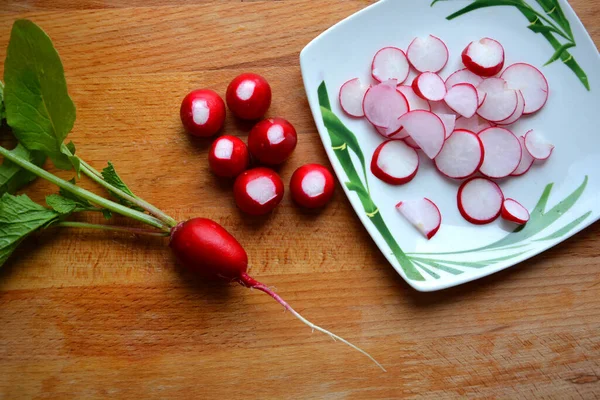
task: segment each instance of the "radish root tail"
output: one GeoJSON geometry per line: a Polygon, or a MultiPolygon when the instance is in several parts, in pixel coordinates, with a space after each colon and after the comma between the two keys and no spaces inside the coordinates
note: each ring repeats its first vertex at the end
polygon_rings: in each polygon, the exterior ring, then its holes
{"type": "Polygon", "coordinates": [[[368,353],[360,348],[341,337],[319,326],[314,324],[295,311],[290,305],[271,289],[248,275],[245,273],[237,280],[241,285],[250,288],[256,289],[267,294],[284,307],[284,309],[292,313],[295,317],[313,330],[316,330],[325,334],[332,338],[335,341],[339,341],[358,351],[367,357],[376,364],[379,368],[385,372],[387,372],[385,368],[373,357],[368,353]]]}

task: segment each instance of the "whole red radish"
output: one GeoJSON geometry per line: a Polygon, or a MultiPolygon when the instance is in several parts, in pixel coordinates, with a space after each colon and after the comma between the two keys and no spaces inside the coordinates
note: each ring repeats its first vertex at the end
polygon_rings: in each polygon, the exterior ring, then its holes
{"type": "Polygon", "coordinates": [[[293,174],[290,183],[290,189],[293,200],[302,207],[311,208],[318,208],[322,207],[329,202],[333,194],[335,185],[334,177],[328,169],[321,165],[317,164],[307,164],[298,168],[293,174]]]}
{"type": "Polygon", "coordinates": [[[227,89],[226,98],[227,104],[233,114],[239,118],[246,120],[254,120],[262,118],[266,113],[270,106],[272,97],[271,87],[265,78],[259,75],[251,73],[245,73],[238,76],[232,80],[227,89]]]}
{"type": "Polygon", "coordinates": [[[191,92],[184,97],[180,109],[180,118],[187,132],[192,135],[200,137],[209,137],[214,135],[221,130],[224,124],[226,113],[225,104],[220,96],[214,91],[207,89],[199,89],[191,92]]]}
{"type": "Polygon", "coordinates": [[[234,136],[227,135],[218,138],[213,143],[209,152],[208,160],[211,171],[216,175],[220,177],[232,178],[238,175],[248,168],[250,161],[249,153],[246,144],[240,139],[234,136]]]}
{"type": "Polygon", "coordinates": [[[259,167],[244,172],[236,178],[233,189],[235,201],[238,207],[244,212],[251,215],[263,215],[272,211],[282,200],[284,193],[284,186],[283,182],[277,173],[269,168],[259,167]]]}
{"type": "Polygon", "coordinates": [[[267,165],[277,165],[282,163],[287,160],[294,150],[297,144],[297,134],[292,124],[286,120],[281,118],[271,118],[262,121],[255,125],[248,137],[248,146],[251,153],[260,163],[267,165]]]}

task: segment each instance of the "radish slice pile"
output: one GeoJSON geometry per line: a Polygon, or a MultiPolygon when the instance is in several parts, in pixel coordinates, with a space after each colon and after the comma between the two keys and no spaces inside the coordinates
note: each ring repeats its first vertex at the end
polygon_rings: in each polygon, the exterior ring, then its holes
{"type": "Polygon", "coordinates": [[[450,137],[446,141],[439,155],[435,158],[434,162],[437,169],[443,174],[448,177],[456,179],[463,179],[468,177],[475,173],[480,167],[483,161],[484,153],[483,143],[475,133],[465,130],[455,130],[450,137]]]}
{"type": "Polygon", "coordinates": [[[382,82],[392,79],[398,80],[398,83],[403,83],[409,75],[410,69],[406,55],[402,50],[394,47],[386,47],[377,52],[372,62],[372,75],[375,80],[382,82]]]}
{"type": "Polygon", "coordinates": [[[528,115],[540,110],[545,104],[548,98],[549,88],[547,80],[540,70],[529,64],[523,63],[517,63],[510,66],[502,73],[501,78],[505,80],[510,88],[520,90],[523,94],[525,105],[524,114],[528,115]]]}
{"type": "Polygon", "coordinates": [[[466,220],[474,224],[481,225],[491,223],[500,216],[504,199],[503,193],[498,185],[490,179],[475,177],[465,182],[460,186],[457,197],[458,207],[461,214],[466,220]]]}
{"type": "Polygon", "coordinates": [[[522,135],[519,139],[521,146],[521,160],[517,168],[510,176],[519,176],[523,175],[530,170],[534,163],[535,159],[531,155],[527,149],[525,145],[525,139],[522,135]]]}
{"type": "Polygon", "coordinates": [[[343,110],[349,115],[355,117],[364,117],[363,102],[366,93],[370,86],[362,84],[359,78],[355,78],[348,81],[341,87],[339,97],[340,104],[343,110]]]}
{"type": "Polygon", "coordinates": [[[427,198],[423,198],[421,199],[417,199],[399,202],[396,206],[396,208],[402,216],[403,216],[428,239],[431,239],[438,231],[441,225],[442,218],[439,209],[432,201],[427,198]]]}
{"type": "Polygon", "coordinates": [[[479,107],[479,99],[476,87],[468,83],[460,83],[450,88],[445,95],[444,100],[449,107],[462,117],[469,118],[473,117],[479,107]]]}
{"type": "Polygon", "coordinates": [[[436,157],[442,149],[445,139],[445,128],[441,119],[435,114],[431,112],[423,110],[417,110],[406,113],[399,119],[400,123],[409,135],[424,152],[428,157],[432,159],[436,157]]]}
{"type": "Polygon", "coordinates": [[[494,127],[481,131],[478,135],[484,149],[484,159],[479,171],[486,176],[492,178],[503,178],[508,176],[516,170],[520,163],[522,155],[521,145],[518,138],[510,131],[504,128],[494,127]]]}
{"type": "Polygon", "coordinates": [[[515,200],[509,198],[503,201],[501,214],[503,219],[512,222],[522,225],[528,222],[530,218],[530,213],[525,207],[515,200]]]}
{"type": "Polygon", "coordinates": [[[399,185],[409,183],[415,176],[419,166],[419,158],[416,150],[408,146],[405,142],[398,140],[393,140],[382,143],[374,152],[371,164],[371,170],[374,175],[385,182],[394,185],[399,185]]]}
{"type": "Polygon", "coordinates": [[[409,46],[407,50],[407,56],[410,63],[418,72],[438,72],[444,68],[448,61],[449,57],[449,52],[444,42],[436,36],[430,35],[423,38],[416,37],[409,46]]]}

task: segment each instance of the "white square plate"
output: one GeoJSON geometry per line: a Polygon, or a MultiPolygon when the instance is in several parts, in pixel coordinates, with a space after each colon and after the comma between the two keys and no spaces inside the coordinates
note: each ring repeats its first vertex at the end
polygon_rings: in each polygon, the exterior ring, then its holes
{"type": "Polygon", "coordinates": [[[600,218],[600,135],[597,118],[600,111],[600,56],[589,35],[567,2],[563,0],[526,0],[523,7],[490,5],[495,1],[476,1],[487,6],[447,19],[452,14],[475,3],[462,0],[434,2],[407,0],[383,0],[361,11],[332,27],[307,45],[300,57],[303,78],[311,109],[321,138],[334,169],[355,211],[376,243],[392,265],[411,286],[420,291],[440,290],[486,276],[521,262],[567,239],[600,218]],[[339,87],[347,80],[358,76],[363,82],[371,82],[370,66],[373,55],[382,47],[393,46],[405,49],[414,37],[430,34],[440,37],[450,48],[450,61],[440,74],[444,78],[461,67],[460,53],[469,42],[484,37],[492,37],[502,43],[506,51],[506,66],[519,61],[539,66],[549,81],[551,97],[540,112],[522,119],[514,127],[515,133],[522,134],[531,129],[541,130],[556,146],[553,156],[544,163],[537,163],[525,176],[501,180],[499,184],[507,197],[515,198],[531,211],[531,221],[522,229],[500,220],[485,226],[472,225],[461,218],[455,202],[459,183],[442,177],[428,160],[423,159],[415,180],[403,186],[389,186],[371,175],[369,166],[374,150],[383,140],[364,119],[352,119],[343,113],[338,102],[339,87]],[[427,196],[438,205],[443,215],[442,227],[436,236],[429,241],[424,238],[398,214],[394,207],[400,200],[427,196]],[[535,33],[530,27],[530,21],[552,27],[556,32],[535,33]],[[541,68],[565,42],[574,44],[559,55],[560,59],[541,68]]]}

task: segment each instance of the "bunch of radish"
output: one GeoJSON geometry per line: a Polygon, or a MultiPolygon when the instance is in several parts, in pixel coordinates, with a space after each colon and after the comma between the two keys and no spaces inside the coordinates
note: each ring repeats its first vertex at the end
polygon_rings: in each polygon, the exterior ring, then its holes
{"type": "MultiPolygon", "coordinates": [[[[373,132],[387,139],[374,152],[371,162],[371,171],[377,178],[391,185],[404,185],[416,177],[420,164],[419,151],[432,161],[438,171],[446,177],[458,180],[468,179],[458,188],[457,197],[458,209],[465,219],[474,224],[488,224],[500,217],[518,224],[524,224],[530,219],[526,208],[513,199],[505,199],[501,189],[493,180],[526,174],[536,160],[547,160],[555,148],[538,130],[529,130],[521,137],[514,133],[521,130],[516,124],[525,117],[539,111],[547,102],[549,91],[547,80],[540,70],[530,64],[516,63],[504,68],[505,54],[503,46],[495,39],[485,38],[469,43],[462,52],[461,57],[464,68],[454,71],[444,78],[439,74],[449,62],[450,53],[446,45],[439,37],[430,36],[415,38],[405,51],[397,47],[386,47],[376,52],[371,64],[372,83],[363,82],[358,78],[352,78],[340,87],[339,102],[345,113],[354,118],[365,118],[373,128],[373,132]],[[413,69],[414,78],[408,79],[413,69]]],[[[397,210],[429,240],[440,228],[442,218],[439,208],[428,198],[402,200],[397,204],[397,210]]]]}

